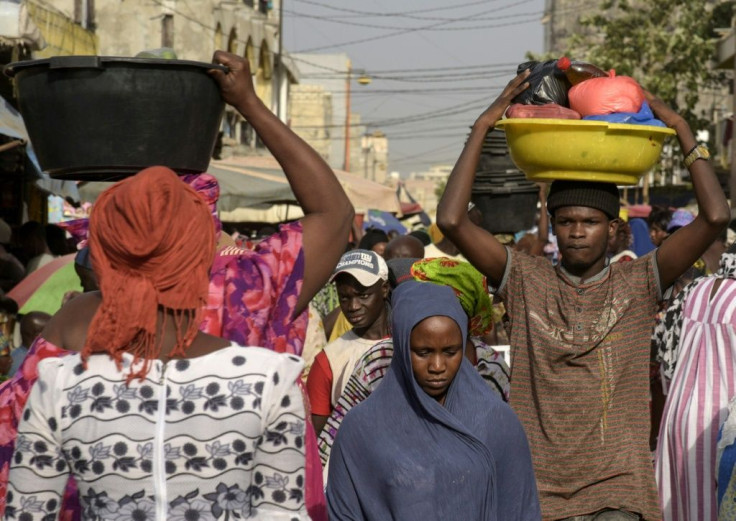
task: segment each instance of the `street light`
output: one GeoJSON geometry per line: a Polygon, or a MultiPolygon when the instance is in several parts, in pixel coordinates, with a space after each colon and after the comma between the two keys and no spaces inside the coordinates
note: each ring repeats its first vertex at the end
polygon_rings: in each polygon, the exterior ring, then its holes
{"type": "MultiPolygon", "coordinates": [[[[350,165],[350,122],[351,100],[351,82],[353,70],[350,60],[348,60],[347,65],[346,88],[346,107],[345,130],[345,153],[343,167],[343,171],[349,171],[350,165]]],[[[372,79],[364,70],[356,70],[355,72],[359,74],[357,82],[361,85],[367,85],[371,83],[372,79]]]]}

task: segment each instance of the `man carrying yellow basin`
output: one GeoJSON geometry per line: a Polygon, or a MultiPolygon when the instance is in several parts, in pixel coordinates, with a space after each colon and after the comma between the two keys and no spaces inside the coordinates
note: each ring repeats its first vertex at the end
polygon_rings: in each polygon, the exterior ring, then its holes
{"type": "Polygon", "coordinates": [[[478,118],[451,175],[438,208],[437,220],[441,229],[469,261],[485,274],[505,303],[510,322],[510,340],[512,353],[511,404],[523,423],[531,446],[544,520],[660,520],[661,514],[648,444],[650,427],[648,403],[650,342],[654,315],[665,291],[703,253],[729,221],[730,211],[712,168],[684,119],[648,92],[647,99],[656,116],[676,131],[692,178],[699,209],[698,218],[675,233],[654,252],[631,262],[606,265],[607,242],[618,228],[619,192],[614,184],[579,181],[553,181],[547,203],[561,254],[560,266],[554,267],[543,257],[532,257],[504,247],[489,233],[469,221],[466,210],[484,138],[502,116],[513,98],[529,86],[524,72],[510,82],[496,101],[478,118]]]}

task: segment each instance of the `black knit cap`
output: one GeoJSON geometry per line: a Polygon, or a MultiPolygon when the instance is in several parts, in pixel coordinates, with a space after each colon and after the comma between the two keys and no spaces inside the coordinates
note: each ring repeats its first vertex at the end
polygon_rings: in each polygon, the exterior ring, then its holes
{"type": "Polygon", "coordinates": [[[409,280],[415,280],[411,273],[411,269],[414,263],[422,259],[419,258],[395,258],[387,261],[387,264],[389,272],[389,283],[391,288],[394,289],[400,284],[409,280]]]}
{"type": "Polygon", "coordinates": [[[579,181],[569,181],[557,180],[552,183],[547,200],[547,208],[552,216],[557,209],[566,206],[584,206],[600,210],[611,219],[618,219],[620,210],[619,193],[616,184],[610,183],[579,181]]]}

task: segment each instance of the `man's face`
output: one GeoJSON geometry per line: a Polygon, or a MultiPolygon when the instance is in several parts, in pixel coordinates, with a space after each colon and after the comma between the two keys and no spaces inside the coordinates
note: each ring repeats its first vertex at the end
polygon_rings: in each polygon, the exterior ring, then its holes
{"type": "Polygon", "coordinates": [[[556,210],[553,220],[555,233],[557,237],[558,245],[564,267],[574,275],[585,278],[593,275],[604,268],[607,248],[609,241],[614,235],[616,231],[618,220],[610,220],[602,211],[588,207],[580,206],[566,206],[556,210]]]}
{"type": "Polygon", "coordinates": [[[338,295],[340,308],[348,321],[355,329],[363,329],[372,326],[385,310],[385,300],[388,294],[388,284],[384,281],[380,281],[369,287],[362,286],[355,278],[348,274],[340,274],[336,279],[336,287],[338,295]]]}

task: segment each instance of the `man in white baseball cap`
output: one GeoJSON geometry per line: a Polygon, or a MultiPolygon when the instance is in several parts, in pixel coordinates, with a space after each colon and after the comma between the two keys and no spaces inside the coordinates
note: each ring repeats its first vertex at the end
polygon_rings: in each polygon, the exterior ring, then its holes
{"type": "Polygon", "coordinates": [[[373,251],[358,249],[345,253],[334,270],[330,280],[336,284],[341,311],[352,326],[351,330],[326,345],[323,351],[317,355],[308,376],[307,387],[312,409],[313,424],[318,434],[321,431],[335,404],[339,398],[357,360],[376,343],[390,335],[390,318],[388,268],[383,258],[373,251]]]}

